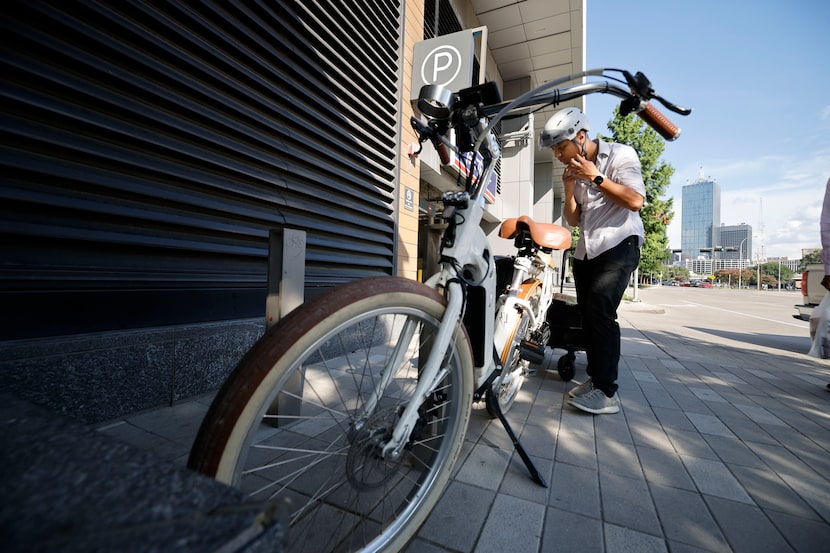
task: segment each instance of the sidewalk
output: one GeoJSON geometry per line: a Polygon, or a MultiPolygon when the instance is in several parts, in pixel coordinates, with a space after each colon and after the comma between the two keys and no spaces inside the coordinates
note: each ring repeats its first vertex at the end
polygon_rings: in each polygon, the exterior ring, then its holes
{"type": "MultiPolygon", "coordinates": [[[[802,355],[753,349],[741,350],[713,341],[707,345],[659,329],[659,309],[626,301],[619,309],[623,338],[619,383],[622,410],[618,415],[591,416],[566,405],[566,391],[584,378],[584,354],[578,354],[575,381],[563,383],[554,367],[527,378],[508,419],[549,486],[545,489],[532,481],[499,422],[490,420],[482,409],[474,412],[461,457],[445,494],[409,549],[409,553],[534,551],[635,552],[642,553],[749,552],[816,552],[830,549],[830,394],[824,389],[830,378],[828,363],[802,355]]],[[[96,430],[184,465],[191,442],[211,397],[200,397],[176,406],[141,414],[100,427],[96,430]]]]}

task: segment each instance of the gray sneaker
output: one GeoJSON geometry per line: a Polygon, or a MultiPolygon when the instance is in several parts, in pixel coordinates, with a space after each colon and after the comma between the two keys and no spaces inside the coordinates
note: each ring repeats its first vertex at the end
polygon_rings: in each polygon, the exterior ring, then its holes
{"type": "Polygon", "coordinates": [[[606,396],[604,392],[598,388],[594,388],[589,392],[583,395],[569,399],[569,404],[581,410],[594,414],[612,414],[619,412],[619,404],[616,395],[610,398],[606,396]]]}
{"type": "Polygon", "coordinates": [[[590,377],[588,380],[581,384],[573,388],[568,391],[568,396],[572,398],[579,397],[590,393],[593,389],[592,379],[590,377]]]}

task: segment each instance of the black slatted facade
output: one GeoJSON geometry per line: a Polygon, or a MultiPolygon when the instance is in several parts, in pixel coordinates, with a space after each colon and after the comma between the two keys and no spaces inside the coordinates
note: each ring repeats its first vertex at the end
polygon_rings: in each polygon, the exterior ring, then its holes
{"type": "Polygon", "coordinates": [[[265,303],[269,230],[282,225],[307,231],[306,295],[341,281],[394,272],[396,178],[398,165],[401,31],[400,0],[331,1],[79,2],[11,1],[0,6],[2,41],[2,141],[0,157],[0,339],[39,337],[262,316],[265,303]]]}

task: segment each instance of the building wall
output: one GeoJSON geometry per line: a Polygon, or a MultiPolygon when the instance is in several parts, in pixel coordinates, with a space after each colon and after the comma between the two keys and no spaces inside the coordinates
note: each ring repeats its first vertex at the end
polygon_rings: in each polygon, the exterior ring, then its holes
{"type": "Polygon", "coordinates": [[[412,61],[414,44],[423,40],[424,6],[422,1],[407,1],[404,6],[403,37],[403,46],[401,70],[401,95],[400,116],[401,120],[400,163],[400,172],[398,192],[398,214],[397,271],[398,276],[414,279],[418,278],[419,235],[420,183],[420,165],[416,159],[408,157],[407,152],[410,145],[417,144],[417,137],[409,123],[414,111],[409,101],[412,83],[412,61]]]}
{"type": "Polygon", "coordinates": [[[113,0],[77,3],[32,2],[3,2],[0,13],[4,30],[2,111],[4,122],[0,178],[0,387],[86,421],[104,420],[214,389],[264,328],[271,229],[287,227],[306,231],[305,299],[339,283],[371,275],[413,274],[416,234],[399,179],[417,192],[417,172],[400,173],[403,115],[402,92],[403,0],[353,3],[295,1],[270,3],[184,2],[130,3],[113,0]]]}

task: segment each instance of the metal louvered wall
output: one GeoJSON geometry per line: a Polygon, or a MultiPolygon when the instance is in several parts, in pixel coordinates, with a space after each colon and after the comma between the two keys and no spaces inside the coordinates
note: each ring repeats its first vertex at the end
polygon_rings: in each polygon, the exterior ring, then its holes
{"type": "Polygon", "coordinates": [[[0,6],[2,45],[0,191],[0,340],[257,317],[264,313],[269,229],[283,225],[307,231],[306,293],[357,277],[393,273],[395,240],[395,182],[397,175],[401,35],[401,0],[330,1],[80,2],[9,1],[0,6]]]}

